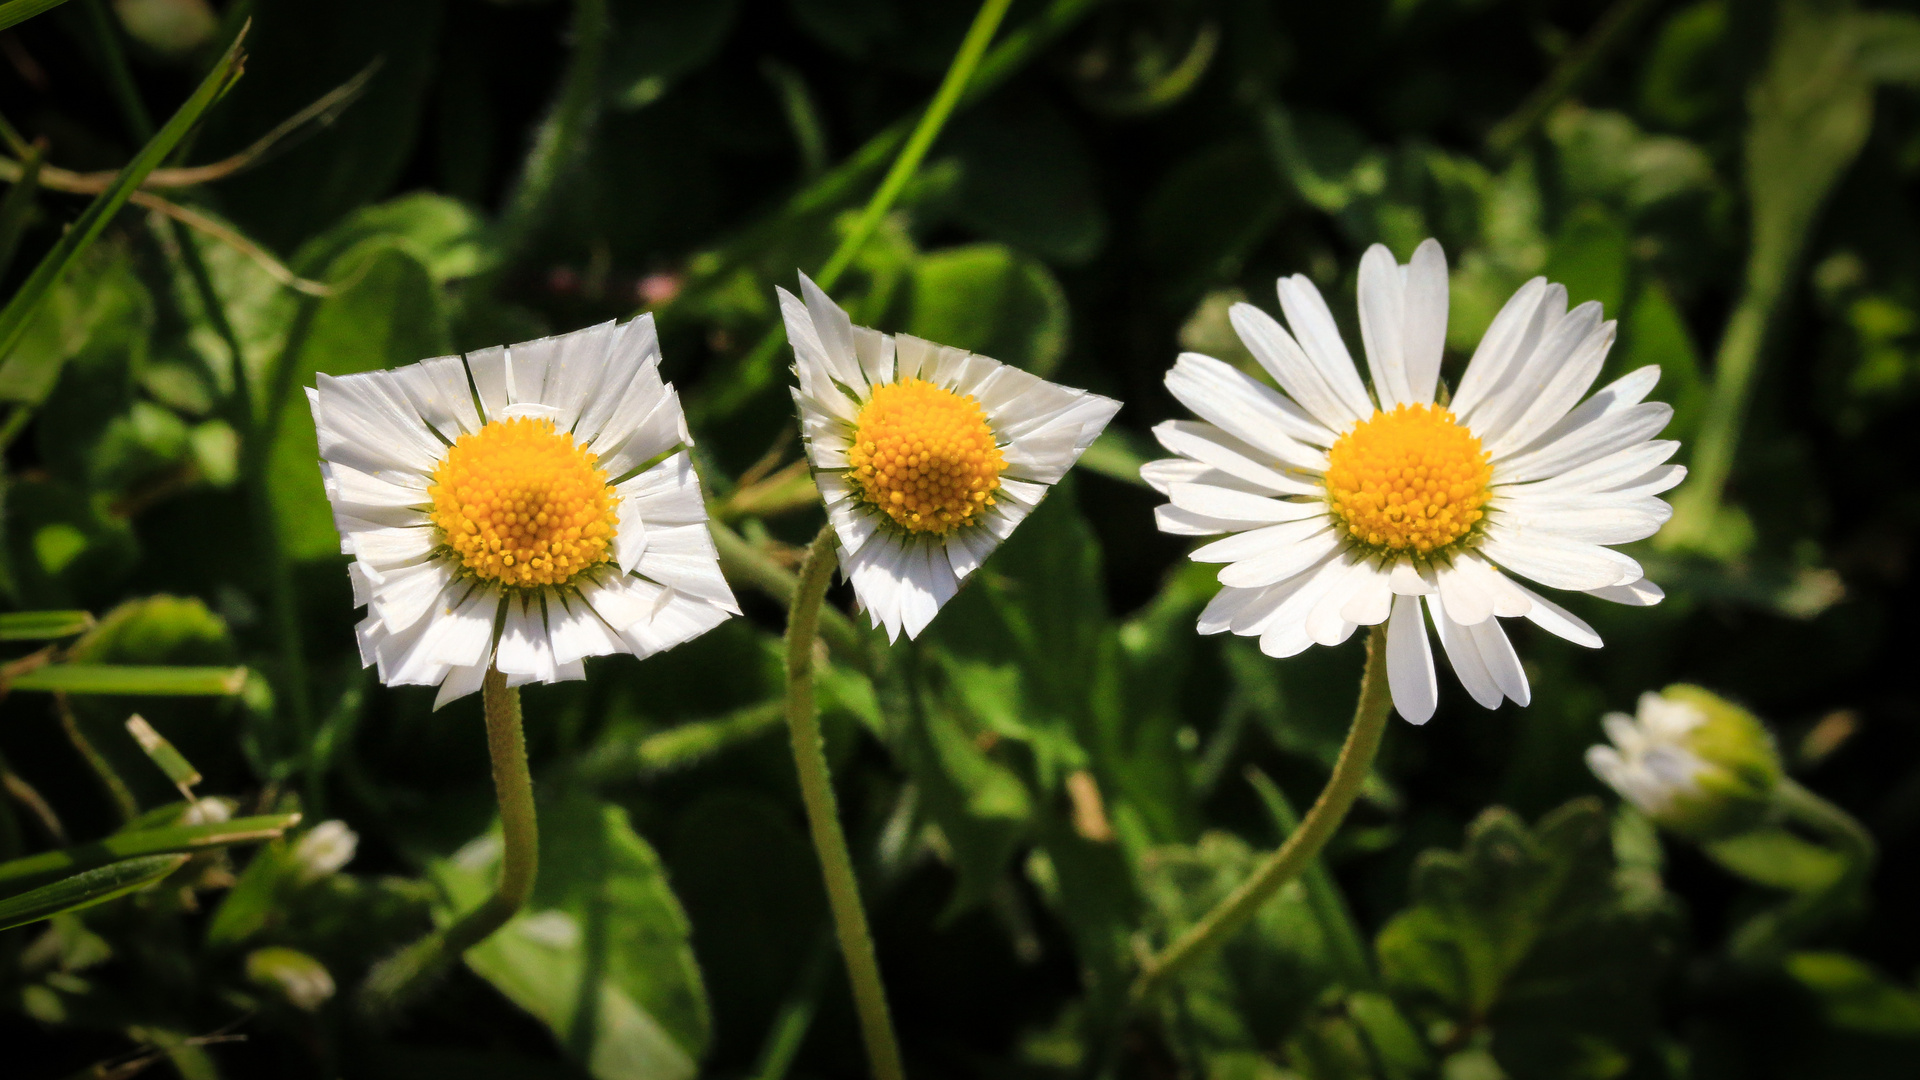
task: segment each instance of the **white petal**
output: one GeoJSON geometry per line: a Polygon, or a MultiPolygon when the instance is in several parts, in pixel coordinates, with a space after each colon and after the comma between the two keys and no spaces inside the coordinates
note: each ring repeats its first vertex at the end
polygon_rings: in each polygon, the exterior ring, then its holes
{"type": "Polygon", "coordinates": [[[547,608],[548,628],[556,666],[565,666],[588,656],[607,655],[629,651],[625,644],[604,621],[596,615],[592,606],[583,597],[556,591],[552,595],[547,608]]]}
{"type": "Polygon", "coordinates": [[[1304,623],[1308,636],[1317,644],[1328,646],[1336,645],[1349,636],[1355,623],[1345,618],[1342,613],[1349,601],[1363,596],[1370,581],[1378,576],[1383,585],[1385,577],[1364,561],[1345,562],[1341,573],[1335,578],[1307,613],[1304,623]]]}
{"type": "Polygon", "coordinates": [[[910,553],[900,539],[887,532],[880,532],[843,564],[842,570],[853,586],[862,606],[876,626],[885,627],[890,641],[897,640],[912,599],[907,593],[910,587],[907,582],[910,553]]]}
{"type": "Polygon", "coordinates": [[[896,380],[903,381],[912,378],[927,379],[940,346],[920,338],[904,334],[895,335],[896,361],[896,380]]]}
{"type": "Polygon", "coordinates": [[[1604,391],[1569,415],[1549,436],[1554,436],[1549,442],[1543,437],[1536,447],[1515,456],[1494,461],[1494,483],[1500,485],[1515,484],[1553,476],[1647,440],[1660,432],[1672,418],[1672,407],[1662,402],[1641,403],[1609,412],[1591,408],[1604,397],[1604,391]]]}
{"type": "Polygon", "coordinates": [[[1469,362],[1450,405],[1462,422],[1466,422],[1488,393],[1499,385],[1501,379],[1520,355],[1520,349],[1529,329],[1536,321],[1536,316],[1547,287],[1545,277],[1534,277],[1513,294],[1493,320],[1469,362]]]}
{"type": "MultiPolygon", "coordinates": [[[[1351,564],[1336,552],[1329,555],[1308,571],[1263,592],[1262,597],[1233,620],[1235,633],[1260,635],[1260,648],[1264,654],[1278,658],[1296,655],[1316,643],[1307,626],[1308,619],[1329,591],[1335,588],[1351,570],[1351,564]]],[[[1334,627],[1332,631],[1336,633],[1342,628],[1334,627]]]]}
{"type": "Polygon", "coordinates": [[[1326,503],[1317,501],[1306,502],[1281,500],[1203,484],[1181,483],[1172,486],[1169,496],[1175,506],[1199,515],[1263,524],[1301,520],[1310,517],[1323,517],[1327,512],[1326,503]]]}
{"type": "Polygon", "coordinates": [[[1331,433],[1340,433],[1363,419],[1333,387],[1320,369],[1279,323],[1269,315],[1251,304],[1235,303],[1230,310],[1229,318],[1243,344],[1291,397],[1300,403],[1314,419],[1331,433]]]}
{"type": "Polygon", "coordinates": [[[1437,581],[1431,568],[1416,567],[1410,560],[1400,559],[1390,568],[1389,583],[1394,595],[1427,595],[1437,593],[1437,581]]]}
{"type": "Polygon", "coordinates": [[[663,386],[654,407],[642,417],[622,442],[612,435],[622,418],[618,416],[609,421],[608,427],[596,440],[595,452],[599,454],[599,465],[611,478],[620,478],[677,446],[690,444],[691,440],[679,399],[669,383],[663,386]]]}
{"type": "Polygon", "coordinates": [[[1419,596],[1400,596],[1395,598],[1393,614],[1388,623],[1386,657],[1389,685],[1395,708],[1402,717],[1415,724],[1423,724],[1430,719],[1437,705],[1437,679],[1419,596]]]}
{"type": "Polygon", "coordinates": [[[1664,591],[1656,584],[1643,578],[1632,582],[1583,590],[1598,598],[1621,604],[1640,607],[1656,605],[1664,599],[1664,591]]]}
{"type": "Polygon", "coordinates": [[[1584,591],[1635,580],[1642,576],[1639,564],[1629,557],[1611,549],[1554,535],[1535,532],[1522,534],[1502,527],[1496,521],[1480,548],[1480,553],[1502,567],[1553,588],[1584,591]]]}
{"type": "Polygon", "coordinates": [[[1401,341],[1408,386],[1413,400],[1430,404],[1434,399],[1444,351],[1449,313],[1448,269],[1444,253],[1437,240],[1429,238],[1419,245],[1407,266],[1403,298],[1403,324],[1401,341]]]}
{"type": "Polygon", "coordinates": [[[1351,414],[1362,419],[1373,414],[1374,404],[1340,335],[1336,324],[1324,299],[1309,279],[1299,274],[1278,280],[1277,291],[1282,309],[1297,341],[1351,414]]]}
{"type": "Polygon", "coordinates": [[[1569,497],[1549,502],[1543,500],[1505,499],[1499,501],[1500,518],[1504,522],[1529,534],[1547,534],[1593,544],[1610,545],[1627,543],[1651,536],[1671,517],[1672,509],[1665,501],[1649,496],[1610,497],[1603,495],[1569,497]]]}
{"type": "Polygon", "coordinates": [[[917,637],[927,626],[945,603],[958,592],[958,580],[946,554],[944,543],[926,538],[916,544],[908,565],[913,603],[903,622],[903,628],[910,639],[917,637]]]}
{"type": "Polygon", "coordinates": [[[1524,616],[1541,628],[1564,639],[1589,648],[1601,648],[1603,641],[1590,625],[1560,606],[1532,591],[1516,583],[1515,587],[1526,593],[1532,604],[1524,616]]]}
{"type": "Polygon", "coordinates": [[[1549,392],[1575,355],[1591,355],[1581,349],[1602,326],[1601,304],[1589,301],[1575,308],[1545,331],[1537,348],[1475,415],[1472,427],[1489,448],[1500,446],[1495,458],[1526,444],[1525,440],[1508,442],[1509,435],[1522,429],[1522,421],[1555,396],[1549,392]]]}
{"type": "Polygon", "coordinates": [[[672,648],[703,634],[726,620],[730,613],[717,606],[644,581],[628,579],[647,615],[629,625],[620,635],[636,657],[644,658],[672,648]]]}
{"type": "Polygon", "coordinates": [[[391,375],[413,409],[449,443],[461,434],[478,431],[481,425],[463,359],[457,355],[430,359],[392,370],[391,375]]]}
{"type": "Polygon", "coordinates": [[[490,422],[510,403],[508,388],[507,346],[497,345],[466,353],[466,363],[482,412],[482,422],[490,422]]]}
{"type": "Polygon", "coordinates": [[[1221,588],[1208,603],[1197,620],[1196,632],[1202,635],[1218,634],[1232,628],[1237,617],[1252,604],[1269,592],[1279,590],[1284,586],[1275,586],[1267,590],[1221,588]]]}
{"type": "Polygon", "coordinates": [[[1523,707],[1530,703],[1530,689],[1524,670],[1497,618],[1468,627],[1489,674],[1505,696],[1523,707]]]}
{"type": "Polygon", "coordinates": [[[431,473],[445,451],[443,445],[384,371],[339,378],[322,373],[317,378],[315,413],[318,445],[322,457],[396,483],[431,473]]]}
{"type": "Polygon", "coordinates": [[[895,339],[874,329],[863,327],[853,327],[853,336],[855,353],[868,383],[872,385],[879,385],[894,381],[895,354],[895,339]]]}
{"type": "Polygon", "coordinates": [[[1208,465],[1244,481],[1267,493],[1307,495],[1323,494],[1323,487],[1306,479],[1289,476],[1262,460],[1265,455],[1211,424],[1170,419],[1152,429],[1156,439],[1169,450],[1208,465]]]}
{"type": "Polygon", "coordinates": [[[834,379],[859,396],[864,397],[869,389],[860,366],[853,338],[853,326],[847,313],[835,303],[806,274],[800,273],[800,279],[803,299],[814,329],[823,348],[828,370],[834,379]]]}
{"type": "MultiPolygon", "coordinates": [[[[401,528],[391,527],[360,528],[354,527],[343,531],[343,551],[354,555],[370,569],[382,571],[404,564],[416,563],[431,553],[437,545],[433,530],[426,527],[401,528]]],[[[340,524],[342,519],[336,518],[336,524],[340,524]]]]}
{"type": "MultiPolygon", "coordinates": [[[[648,313],[612,328],[603,346],[602,371],[598,383],[580,407],[572,429],[578,441],[591,445],[623,406],[629,404],[627,395],[637,387],[642,396],[658,394],[663,386],[659,373],[660,349],[652,315],[648,313]]],[[[649,405],[636,408],[635,416],[648,409],[649,405]]]]}
{"type": "Polygon", "coordinates": [[[1182,353],[1164,378],[1169,391],[1194,414],[1281,463],[1295,468],[1325,471],[1327,456],[1317,446],[1331,445],[1333,434],[1306,415],[1300,407],[1271,389],[1221,361],[1195,353],[1182,353]]]}
{"type": "Polygon", "coordinates": [[[1645,475],[1676,453],[1681,443],[1673,440],[1657,440],[1637,444],[1543,479],[1526,484],[1501,487],[1501,494],[1518,495],[1606,491],[1645,475]]]}
{"type": "Polygon", "coordinates": [[[1367,565],[1365,573],[1358,576],[1346,601],[1339,612],[1344,621],[1357,625],[1372,626],[1385,621],[1390,617],[1394,596],[1389,573],[1367,565]]]}
{"type": "Polygon", "coordinates": [[[975,571],[998,545],[999,540],[986,530],[969,528],[956,531],[946,540],[945,551],[950,567],[957,581],[963,581],[975,571]]]}
{"type": "Polygon", "coordinates": [[[1398,404],[1421,404],[1413,394],[1407,375],[1403,346],[1404,312],[1404,284],[1397,264],[1385,245],[1375,244],[1363,254],[1358,277],[1358,306],[1363,340],[1373,381],[1382,409],[1390,411],[1398,404]]]}
{"type": "Polygon", "coordinates": [[[526,596],[514,596],[507,599],[506,617],[495,657],[495,665],[503,674],[528,676],[535,681],[552,682],[555,676],[555,657],[548,637],[543,606],[537,598],[530,601],[526,596]]]}
{"type": "Polygon", "coordinates": [[[479,691],[483,686],[488,664],[478,664],[472,666],[451,668],[442,681],[432,709],[436,711],[454,700],[479,691]]]}
{"type": "Polygon", "coordinates": [[[786,290],[776,287],[789,342],[795,356],[795,369],[801,393],[814,400],[825,410],[848,421],[854,420],[856,408],[839,382],[840,362],[830,358],[805,303],[786,290]]]}
{"type": "Polygon", "coordinates": [[[454,583],[453,575],[445,564],[436,559],[389,571],[372,591],[370,598],[370,613],[381,619],[390,632],[397,632],[412,626],[441,602],[445,593],[454,583]]]}
{"type": "Polygon", "coordinates": [[[1472,626],[1493,617],[1493,595],[1480,580],[1462,567],[1465,559],[1452,565],[1436,568],[1438,593],[1451,619],[1462,626],[1472,626]]]}
{"type": "Polygon", "coordinates": [[[738,613],[738,607],[718,564],[717,551],[705,522],[680,526],[651,526],[646,529],[647,546],[634,568],[638,574],[685,595],[709,602],[728,612],[738,613]]]}
{"type": "MultiPolygon", "coordinates": [[[[1575,345],[1570,354],[1546,379],[1518,419],[1487,446],[1488,453],[1497,458],[1507,456],[1532,443],[1567,416],[1596,379],[1616,338],[1617,324],[1609,321],[1600,323],[1575,345]]],[[[1576,310],[1562,325],[1574,325],[1580,313],[1576,310]]]]}
{"type": "Polygon", "coordinates": [[[1489,387],[1469,417],[1462,416],[1475,431],[1489,438],[1504,430],[1527,404],[1517,388],[1538,381],[1540,367],[1546,360],[1545,344],[1568,316],[1566,288],[1562,285],[1549,284],[1544,289],[1529,318],[1521,330],[1510,361],[1501,372],[1496,383],[1489,387]]]}
{"type": "Polygon", "coordinates": [[[1504,698],[1501,691],[1488,672],[1469,630],[1451,618],[1442,595],[1427,596],[1426,602],[1448,661],[1459,681],[1476,703],[1487,709],[1497,709],[1504,698]]]}

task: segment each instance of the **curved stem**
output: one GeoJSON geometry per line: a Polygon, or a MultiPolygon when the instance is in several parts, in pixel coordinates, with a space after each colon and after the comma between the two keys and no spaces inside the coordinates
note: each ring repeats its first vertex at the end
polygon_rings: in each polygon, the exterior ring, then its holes
{"type": "Polygon", "coordinates": [[[878,1080],[904,1080],[904,1071],[848,845],[839,822],[837,805],[815,708],[813,676],[813,654],[820,611],[836,560],[836,535],[828,523],[810,546],[793,596],[786,636],[787,712],[792,748],[813,842],[819,858],[840,947],[847,969],[873,1076],[878,1080]]]}
{"type": "Polygon", "coordinates": [[[1835,880],[1824,887],[1797,894],[1777,908],[1760,912],[1736,929],[1729,941],[1728,951],[1737,962],[1753,967],[1767,967],[1778,962],[1791,948],[1824,925],[1848,913],[1858,903],[1877,854],[1877,846],[1871,834],[1851,815],[1794,781],[1783,777],[1774,788],[1773,805],[1787,820],[1798,823],[1828,841],[1845,859],[1845,868],[1835,880]]]}
{"type": "Polygon", "coordinates": [[[369,973],[363,993],[363,1008],[376,1016],[407,1004],[414,992],[468,949],[486,939],[511,919],[529,900],[537,874],[538,844],[535,807],[525,745],[518,688],[507,686],[504,674],[490,669],[485,678],[483,693],[487,738],[502,825],[503,843],[500,877],[495,890],[486,901],[447,926],[416,941],[382,963],[369,973]]]}
{"type": "Polygon", "coordinates": [[[1144,1002],[1164,981],[1239,930],[1280,887],[1307,867],[1335,832],[1354,802],[1378,751],[1392,704],[1386,675],[1386,627],[1384,623],[1371,629],[1367,646],[1367,657],[1353,723],[1327,784],[1296,830],[1260,864],[1253,874],[1210,912],[1144,965],[1133,986],[1130,999],[1135,1006],[1144,1002]]]}
{"type": "Polygon", "coordinates": [[[1774,803],[1787,817],[1826,837],[1850,859],[1848,878],[1864,878],[1876,858],[1877,845],[1870,832],[1853,817],[1837,806],[1791,779],[1782,777],[1774,789],[1774,803]]]}

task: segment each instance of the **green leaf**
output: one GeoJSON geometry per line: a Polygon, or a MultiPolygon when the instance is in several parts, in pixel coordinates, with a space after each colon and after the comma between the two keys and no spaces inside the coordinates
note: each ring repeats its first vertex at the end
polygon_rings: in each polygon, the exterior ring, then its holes
{"type": "Polygon", "coordinates": [[[4,30],[62,4],[66,0],[9,0],[4,4],[0,4],[0,30],[4,30]]]}
{"type": "MultiPolygon", "coordinates": [[[[689,926],[651,847],[631,829],[621,808],[571,793],[540,808],[542,866],[530,905],[503,928],[466,954],[467,965],[548,1027],[564,1049],[599,1080],[692,1080],[709,1038],[708,1005],[689,942],[689,926]]],[[[431,868],[452,906],[442,916],[476,907],[491,893],[499,856],[498,834],[491,834],[431,868]]]]}
{"type": "MultiPolygon", "coordinates": [[[[981,748],[990,732],[965,725],[966,712],[954,709],[954,698],[923,694],[917,714],[906,726],[901,749],[902,762],[919,787],[926,810],[944,835],[960,880],[946,913],[948,918],[985,899],[994,885],[1001,881],[1032,813],[1032,800],[1019,775],[981,748]]],[[[979,670],[951,678],[952,686],[970,685],[979,696],[1000,696],[982,686],[997,680],[1002,693],[1018,682],[1018,671],[1008,668],[996,672],[979,670]]]]}
{"type": "Polygon", "coordinates": [[[1832,886],[1849,868],[1845,855],[1803,839],[1783,828],[1761,828],[1707,845],[1706,852],[1725,869],[1755,884],[1796,892],[1819,892],[1832,886]]]}
{"type": "Polygon", "coordinates": [[[0,613],[0,641],[43,640],[63,638],[86,631],[95,624],[91,613],[84,611],[29,611],[0,613]]]}
{"type": "Polygon", "coordinates": [[[1180,306],[1192,301],[1206,288],[1236,278],[1247,257],[1264,239],[1286,204],[1285,193],[1268,157],[1256,146],[1236,141],[1207,148],[1169,170],[1149,197],[1141,215],[1140,238],[1145,259],[1172,291],[1169,299],[1180,306]]]}
{"type": "Polygon", "coordinates": [[[0,890],[10,893],[35,888],[55,878],[94,869],[120,860],[155,855],[198,851],[275,838],[300,820],[299,813],[236,818],[225,822],[140,829],[117,833],[95,842],[0,863],[0,890]]]}
{"type": "Polygon", "coordinates": [[[1067,345],[1068,313],[1065,295],[1051,273],[1040,263],[999,244],[979,244],[928,253],[911,263],[911,313],[905,329],[918,337],[986,355],[1045,376],[1056,368],[1067,345]]]}
{"type": "MultiPolygon", "coordinates": [[[[151,171],[159,166],[238,76],[239,39],[209,71],[194,94],[96,199],[42,260],[0,312],[0,363],[7,359],[42,301],[78,255],[88,248],[151,171]]],[[[4,382],[4,367],[0,365],[0,382],[4,382]]]]}
{"type": "Polygon", "coordinates": [[[108,901],[152,884],[168,876],[188,861],[187,855],[160,855],[125,860],[84,872],[0,901],[0,931],[108,901]]]}
{"type": "Polygon", "coordinates": [[[232,696],[243,692],[248,676],[245,667],[174,667],[67,663],[44,666],[16,677],[10,685],[15,691],[61,691],[78,695],[232,696]]]}
{"type": "Polygon", "coordinates": [[[1875,1035],[1920,1039],[1920,991],[1892,982],[1861,961],[1844,953],[1805,951],[1790,954],[1784,962],[1788,974],[1819,999],[1829,1022],[1837,1028],[1875,1035]]]}
{"type": "MultiPolygon", "coordinates": [[[[317,372],[340,375],[403,365],[450,351],[450,342],[444,302],[433,274],[414,252],[421,244],[381,234],[358,242],[332,260],[324,278],[340,290],[320,303],[292,374],[295,386],[312,387],[317,372]]],[[[317,443],[311,415],[303,400],[284,408],[269,454],[270,483],[282,544],[289,558],[297,561],[338,557],[340,541],[321,482],[317,443]]],[[[313,250],[358,236],[365,222],[356,219],[312,243],[313,250]]]]}
{"type": "Polygon", "coordinates": [[[1567,216],[1555,238],[1545,273],[1549,280],[1566,285],[1569,306],[1599,300],[1607,317],[1618,318],[1626,297],[1629,280],[1629,236],[1626,229],[1615,215],[1599,205],[1588,203],[1567,216]]]}
{"type": "Polygon", "coordinates": [[[1617,349],[1603,377],[1605,381],[1652,363],[1661,367],[1660,399],[1673,405],[1674,415],[1661,437],[1682,440],[1684,453],[1685,442],[1696,432],[1707,391],[1698,350],[1665,285],[1656,279],[1642,283],[1623,319],[1623,343],[1617,349]]]}
{"type": "Polygon", "coordinates": [[[1462,852],[1429,850],[1415,864],[1411,906],[1388,922],[1375,942],[1383,975],[1391,991],[1415,1010],[1455,1025],[1492,1028],[1492,1054],[1510,1075],[1575,1078],[1631,1053],[1649,1037],[1663,949],[1653,917],[1624,903],[1614,876],[1608,821],[1597,800],[1581,798],[1549,814],[1532,830],[1504,807],[1487,810],[1470,826],[1462,852]]]}

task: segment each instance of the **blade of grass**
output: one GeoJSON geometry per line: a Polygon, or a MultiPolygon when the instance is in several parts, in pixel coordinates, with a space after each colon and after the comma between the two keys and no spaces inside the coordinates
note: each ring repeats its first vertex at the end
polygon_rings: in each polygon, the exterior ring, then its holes
{"type": "Polygon", "coordinates": [[[60,850],[40,853],[0,864],[0,890],[10,894],[37,888],[55,879],[135,857],[194,852],[241,843],[275,839],[301,820],[301,814],[291,813],[238,818],[223,822],[120,832],[94,842],[60,850]]]}
{"type": "Polygon", "coordinates": [[[0,313],[0,360],[9,354],[26,330],[30,320],[63,272],[93,243],[147,175],[159,165],[239,76],[241,65],[240,38],[213,67],[192,96],[90,206],[43,259],[0,313]]]}
{"type": "Polygon", "coordinates": [[[9,687],[15,691],[63,691],[73,694],[113,695],[205,695],[228,696],[240,693],[247,679],[247,669],[243,667],[181,667],[91,664],[50,664],[16,676],[9,687]]]}
{"type": "Polygon", "coordinates": [[[168,855],[126,860],[82,873],[5,900],[0,900],[0,930],[8,929],[107,901],[154,883],[172,873],[189,860],[187,855],[168,855]]]}
{"type": "Polygon", "coordinates": [[[10,0],[0,6],[0,31],[9,28],[62,4],[66,0],[10,0]]]}
{"type": "Polygon", "coordinates": [[[0,641],[47,640],[69,637],[85,631],[94,625],[94,619],[88,611],[49,610],[43,611],[9,612],[0,615],[0,641]]]}

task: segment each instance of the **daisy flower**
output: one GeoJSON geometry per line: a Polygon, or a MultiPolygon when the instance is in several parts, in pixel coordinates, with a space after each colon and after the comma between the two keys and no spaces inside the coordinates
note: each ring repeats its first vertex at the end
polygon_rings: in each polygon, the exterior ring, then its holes
{"type": "Polygon", "coordinates": [[[489,666],[497,666],[510,685],[584,678],[583,657],[625,652],[642,658],[696,637],[739,611],[720,571],[697,478],[685,447],[691,443],[676,393],[659,375],[659,347],[651,315],[620,325],[610,322],[573,333],[345,377],[322,375],[308,393],[317,431],[323,477],[358,604],[370,610],[357,629],[362,657],[388,685],[438,685],[437,707],[480,688],[489,666]]]}
{"type": "Polygon", "coordinates": [[[895,640],[902,631],[912,639],[1077,460],[1121,406],[1116,400],[1052,383],[1014,367],[953,347],[852,325],[849,316],[802,273],[803,300],[780,288],[778,293],[800,384],[794,391],[808,458],[837,536],[839,562],[864,611],[895,640]]]}
{"type": "Polygon", "coordinates": [[[1600,372],[1616,332],[1595,302],[1568,309],[1566,289],[1537,277],[1519,289],[1494,319],[1450,400],[1437,395],[1448,314],[1448,271],[1440,245],[1430,238],[1403,267],[1379,244],[1363,256],[1358,281],[1358,311],[1373,387],[1364,384],[1321,295],[1303,275],[1279,280],[1279,301],[1293,332],[1251,304],[1236,304],[1229,315],[1241,340],[1284,393],[1222,361],[1184,353],[1165,378],[1169,390],[1200,419],[1163,422],[1154,434],[1177,457],[1148,463],[1141,476],[1171,500],[1155,512],[1162,531],[1185,535],[1232,534],[1192,552],[1196,561],[1223,563],[1220,591],[1199,618],[1199,632],[1257,636],[1265,654],[1280,658],[1347,639],[1358,627],[1386,623],[1389,685],[1397,712],[1416,724],[1430,719],[1438,686],[1426,619],[1430,617],[1459,682],[1482,707],[1530,701],[1529,683],[1499,619],[1525,617],[1549,632],[1591,648],[1602,642],[1587,624],[1514,578],[1632,605],[1656,604],[1663,596],[1634,560],[1606,546],[1649,537],[1672,513],[1656,495],[1680,482],[1684,469],[1665,463],[1679,443],[1652,440],[1672,416],[1669,405],[1643,400],[1658,379],[1658,367],[1641,368],[1581,400],[1600,372]]]}

